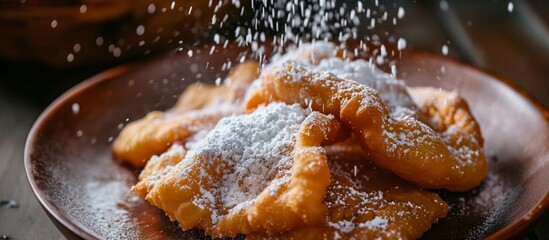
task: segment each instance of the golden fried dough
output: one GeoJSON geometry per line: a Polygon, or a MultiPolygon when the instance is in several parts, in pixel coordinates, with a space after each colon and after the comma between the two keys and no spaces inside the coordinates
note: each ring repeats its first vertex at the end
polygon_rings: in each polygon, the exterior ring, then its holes
{"type": "MultiPolygon", "coordinates": [[[[486,160],[482,154],[476,155],[470,153],[460,145],[448,146],[455,141],[449,141],[415,118],[406,114],[395,117],[391,116],[387,108],[377,93],[373,89],[352,81],[338,78],[327,72],[313,71],[290,61],[274,65],[263,74],[262,85],[255,94],[262,96],[246,103],[246,108],[251,109],[255,108],[258,103],[257,99],[290,103],[298,103],[313,110],[328,114],[332,114],[353,130],[365,149],[373,156],[372,160],[378,165],[391,171],[403,178],[427,188],[445,188],[450,190],[465,191],[478,185],[486,173],[484,167],[476,167],[486,165],[486,160]]],[[[480,145],[475,149],[481,149],[480,145]]]]}
{"type": "Polygon", "coordinates": [[[229,74],[224,85],[219,86],[196,83],[190,85],[180,97],[175,106],[166,113],[156,111],[148,114],[143,118],[127,125],[113,143],[113,156],[128,162],[138,168],[145,166],[150,157],[156,154],[160,154],[169,148],[174,142],[183,141],[200,131],[211,129],[221,118],[240,112],[240,103],[250,82],[257,78],[259,71],[258,62],[248,61],[236,66],[229,74]]]}
{"type": "Polygon", "coordinates": [[[458,157],[464,172],[476,172],[477,174],[468,177],[469,183],[462,183],[465,185],[473,185],[481,181],[485,178],[488,172],[488,163],[485,159],[483,148],[483,140],[479,126],[470,112],[467,103],[460,96],[455,93],[429,87],[416,87],[409,90],[422,115],[429,119],[426,122],[431,128],[438,132],[451,151],[458,157]]]}
{"type": "Polygon", "coordinates": [[[139,181],[132,189],[139,197],[145,198],[146,196],[158,181],[171,170],[171,168],[181,161],[185,157],[186,151],[182,145],[178,144],[173,144],[167,151],[158,156],[153,156],[147,163],[145,167],[140,174],[138,179],[139,181]]]}
{"type": "Polygon", "coordinates": [[[146,163],[153,155],[160,154],[169,148],[174,142],[183,141],[191,137],[198,132],[213,128],[219,119],[231,115],[237,111],[237,109],[229,106],[218,111],[214,111],[210,109],[192,111],[182,114],[177,115],[155,111],[147,114],[145,118],[138,120],[127,125],[121,132],[114,142],[112,148],[114,156],[128,162],[134,166],[139,168],[145,166],[146,163]]]}
{"type": "Polygon", "coordinates": [[[260,73],[260,66],[258,62],[254,61],[246,61],[246,62],[236,65],[231,71],[226,79],[224,85],[228,86],[228,90],[225,95],[226,101],[230,102],[237,103],[242,101],[248,88],[252,81],[256,80],[260,73]]]}
{"type": "Polygon", "coordinates": [[[182,113],[191,110],[200,109],[210,107],[215,107],[224,103],[236,103],[241,102],[249,85],[249,84],[259,76],[259,71],[260,67],[258,63],[254,61],[247,61],[234,67],[230,72],[222,85],[219,86],[200,83],[193,83],[188,86],[179,98],[175,106],[169,111],[173,113],[182,113]]]}
{"type": "Polygon", "coordinates": [[[248,239],[395,239],[417,239],[434,223],[447,214],[448,206],[437,194],[426,191],[407,183],[388,171],[380,168],[364,158],[365,154],[354,151],[335,150],[328,154],[330,170],[332,176],[332,180],[328,188],[325,202],[328,208],[328,213],[323,226],[311,227],[295,230],[273,236],[262,234],[248,235],[248,239]]]}
{"type": "Polygon", "coordinates": [[[421,188],[443,188],[454,191],[465,191],[477,186],[487,174],[488,165],[483,153],[481,132],[465,101],[454,93],[428,88],[407,88],[404,82],[378,69],[370,62],[361,59],[350,61],[354,55],[332,44],[317,42],[301,46],[281,56],[276,56],[262,74],[258,62],[246,62],[234,67],[223,82],[215,86],[199,83],[189,85],[173,108],[165,112],[152,112],[142,119],[127,125],[113,144],[113,154],[137,167],[144,167],[132,191],[163,211],[184,230],[198,228],[213,238],[243,236],[249,239],[417,239],[448,212],[448,206],[438,195],[421,188]]]}
{"type": "Polygon", "coordinates": [[[175,106],[168,111],[175,113],[182,113],[193,110],[206,108],[207,107],[212,106],[223,103],[225,99],[224,93],[228,91],[226,87],[200,83],[201,82],[196,82],[186,87],[184,91],[179,98],[175,106]]]}
{"type": "Polygon", "coordinates": [[[324,149],[320,145],[332,141],[337,137],[340,123],[332,116],[328,116],[315,112],[309,114],[298,105],[289,106],[281,103],[273,103],[250,114],[224,118],[202,141],[198,142],[170,172],[156,183],[145,199],[166,212],[170,219],[177,220],[183,229],[199,228],[206,230],[207,234],[216,237],[223,237],[256,232],[276,233],[308,226],[320,225],[326,213],[326,206],[322,203],[330,180],[330,176],[324,149]]]}

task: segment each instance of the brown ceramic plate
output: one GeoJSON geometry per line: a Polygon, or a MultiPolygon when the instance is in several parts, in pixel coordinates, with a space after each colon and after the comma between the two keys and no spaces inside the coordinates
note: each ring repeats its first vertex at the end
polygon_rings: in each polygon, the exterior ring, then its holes
{"type": "MultiPolygon", "coordinates": [[[[197,81],[212,82],[218,77],[223,77],[222,65],[229,59],[238,59],[238,49],[230,48],[222,53],[210,55],[209,48],[204,46],[194,50],[194,56],[190,58],[185,54],[177,54],[117,68],[103,73],[75,87],[55,101],[39,118],[32,129],[28,138],[25,155],[25,162],[28,179],[39,202],[64,234],[69,237],[95,238],[156,239],[205,238],[200,231],[182,231],[158,210],[132,194],[129,189],[136,181],[137,170],[121,164],[112,158],[110,150],[111,142],[125,123],[138,119],[150,111],[166,109],[174,103],[177,97],[188,84],[197,81]]],[[[410,52],[403,55],[398,67],[400,77],[404,79],[412,86],[432,86],[459,92],[469,103],[481,126],[485,139],[486,152],[491,164],[490,174],[480,187],[466,193],[439,192],[451,205],[449,216],[433,226],[423,237],[430,239],[476,239],[481,238],[500,239],[517,237],[529,230],[549,204],[549,183],[549,112],[521,90],[505,81],[479,70],[442,57],[421,53],[410,52]]]]}

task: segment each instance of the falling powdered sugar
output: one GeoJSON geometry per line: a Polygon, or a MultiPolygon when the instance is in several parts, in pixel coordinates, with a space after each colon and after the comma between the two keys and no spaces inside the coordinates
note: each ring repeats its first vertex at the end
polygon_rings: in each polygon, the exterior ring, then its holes
{"type": "MultiPolygon", "coordinates": [[[[276,186],[285,181],[289,180],[289,170],[293,162],[292,153],[295,142],[295,134],[308,112],[296,104],[291,106],[280,103],[275,103],[259,108],[251,114],[228,117],[221,120],[217,125],[203,140],[199,141],[187,155],[184,161],[192,161],[198,157],[202,157],[208,162],[221,161],[215,171],[222,176],[212,187],[207,189],[203,187],[200,194],[194,197],[193,204],[201,208],[209,208],[212,212],[212,223],[216,224],[223,215],[236,213],[245,207],[253,204],[253,200],[270,185],[272,189],[266,189],[273,194],[277,192],[276,186]],[[277,182],[271,184],[272,180],[277,182]]],[[[208,174],[201,174],[200,178],[204,179],[211,178],[208,174]]]]}

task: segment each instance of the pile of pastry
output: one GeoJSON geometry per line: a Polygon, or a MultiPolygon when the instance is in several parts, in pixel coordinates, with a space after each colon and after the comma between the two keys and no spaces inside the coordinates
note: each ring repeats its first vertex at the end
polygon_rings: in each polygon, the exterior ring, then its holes
{"type": "Polygon", "coordinates": [[[478,126],[463,99],[455,93],[427,87],[409,88],[401,81],[383,72],[366,59],[356,59],[349,53],[327,42],[304,45],[274,59],[262,69],[256,62],[245,62],[234,67],[221,85],[193,84],[187,88],[173,108],[163,112],[152,112],[125,127],[112,146],[116,157],[143,169],[133,190],[136,194],[162,210],[184,230],[198,228],[213,237],[231,237],[242,235],[252,239],[321,239],[354,238],[411,239],[419,237],[448,212],[448,206],[439,196],[427,189],[445,189],[453,191],[465,191],[478,186],[487,173],[488,165],[483,152],[483,140],[478,126]]]}

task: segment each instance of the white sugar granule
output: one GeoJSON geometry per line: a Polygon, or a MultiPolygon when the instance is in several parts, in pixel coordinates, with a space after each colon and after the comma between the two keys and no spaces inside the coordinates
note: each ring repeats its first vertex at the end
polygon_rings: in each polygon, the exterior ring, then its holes
{"type": "Polygon", "coordinates": [[[400,20],[401,19],[404,17],[405,13],[405,11],[403,7],[399,7],[398,9],[397,16],[400,20]]]}
{"type": "Polygon", "coordinates": [[[407,44],[407,43],[406,39],[402,38],[399,38],[397,42],[397,49],[400,50],[404,50],[406,48],[407,44]]]}
{"type": "Polygon", "coordinates": [[[443,45],[442,48],[442,53],[445,57],[446,55],[447,57],[449,50],[447,45],[443,45]]]}
{"type": "MultiPolygon", "coordinates": [[[[221,120],[216,126],[203,140],[199,141],[187,155],[184,161],[191,161],[199,156],[206,158],[206,162],[211,162],[215,159],[220,159],[223,169],[218,169],[223,177],[210,189],[201,189],[201,194],[196,196],[193,202],[196,206],[212,209],[212,223],[216,223],[224,214],[236,213],[241,209],[253,203],[254,199],[269,185],[276,176],[277,180],[268,191],[275,193],[282,182],[289,180],[289,170],[293,162],[292,153],[295,142],[295,134],[308,112],[296,104],[290,106],[280,103],[273,103],[265,107],[261,107],[251,114],[228,117],[221,120]],[[221,211],[216,211],[220,205],[221,211]]],[[[207,179],[209,175],[203,174],[202,178],[207,179]]]]}
{"type": "Polygon", "coordinates": [[[139,25],[136,29],[136,34],[140,36],[144,34],[145,30],[145,27],[143,25],[139,25]]]}
{"type": "Polygon", "coordinates": [[[78,103],[74,103],[71,105],[71,109],[73,113],[74,114],[78,114],[80,111],[80,105],[78,103]]]}

